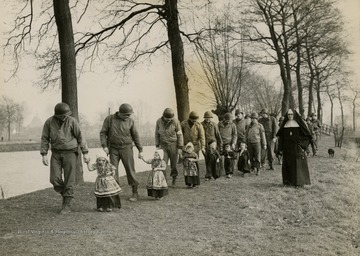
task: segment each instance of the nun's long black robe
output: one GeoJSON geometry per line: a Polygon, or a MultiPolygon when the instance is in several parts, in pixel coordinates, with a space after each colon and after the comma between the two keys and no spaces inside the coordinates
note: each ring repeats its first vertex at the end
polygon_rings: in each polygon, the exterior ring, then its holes
{"type": "Polygon", "coordinates": [[[282,172],[283,184],[293,186],[301,186],[310,184],[310,179],[306,150],[312,138],[310,132],[307,127],[305,123],[300,116],[295,110],[294,113],[294,120],[296,121],[295,125],[291,125],[287,116],[287,114],[277,134],[279,138],[279,149],[283,155],[282,172]]]}

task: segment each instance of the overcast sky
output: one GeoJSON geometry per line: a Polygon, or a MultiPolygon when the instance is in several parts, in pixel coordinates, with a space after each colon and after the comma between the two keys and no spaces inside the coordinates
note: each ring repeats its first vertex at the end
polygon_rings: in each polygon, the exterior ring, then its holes
{"type": "MultiPolygon", "coordinates": [[[[161,59],[155,62],[151,67],[139,67],[130,73],[126,84],[122,84],[120,80],[114,80],[109,73],[104,74],[98,73],[89,73],[82,75],[78,81],[79,111],[87,117],[90,122],[96,122],[101,112],[106,112],[109,106],[113,112],[118,108],[119,104],[126,102],[130,103],[137,107],[142,106],[142,112],[146,114],[146,121],[155,122],[155,118],[161,116],[163,109],[169,106],[175,108],[175,95],[173,87],[171,65],[170,60],[161,59]]],[[[9,81],[0,80],[0,95],[5,95],[13,99],[18,102],[23,102],[26,107],[26,116],[24,125],[26,125],[32,120],[34,116],[38,116],[42,121],[53,114],[53,108],[56,103],[61,101],[60,89],[54,89],[43,92],[34,84],[40,75],[38,71],[31,62],[22,65],[22,69],[17,78],[9,81]]],[[[349,32],[350,38],[351,48],[354,53],[353,58],[353,69],[356,73],[357,80],[360,82],[360,0],[340,0],[339,8],[343,11],[347,24],[345,29],[349,32]]],[[[204,111],[210,109],[207,101],[203,107],[191,90],[191,108],[198,111],[201,115],[204,111]]],[[[3,7],[1,10],[1,26],[3,31],[3,26],[4,20],[12,19],[3,7]]],[[[0,76],[4,78],[8,77],[8,67],[2,64],[0,71],[0,76]]],[[[9,1],[0,0],[2,6],[9,1]]],[[[1,40],[1,45],[5,44],[3,34],[1,40]]],[[[190,79],[190,86],[194,83],[190,79]]]]}

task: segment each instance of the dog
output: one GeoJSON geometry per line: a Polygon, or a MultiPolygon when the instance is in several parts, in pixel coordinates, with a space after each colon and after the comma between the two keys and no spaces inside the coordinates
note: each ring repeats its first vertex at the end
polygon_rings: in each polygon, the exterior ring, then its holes
{"type": "Polygon", "coordinates": [[[334,157],[335,152],[334,149],[330,148],[328,150],[329,157],[334,157]]]}

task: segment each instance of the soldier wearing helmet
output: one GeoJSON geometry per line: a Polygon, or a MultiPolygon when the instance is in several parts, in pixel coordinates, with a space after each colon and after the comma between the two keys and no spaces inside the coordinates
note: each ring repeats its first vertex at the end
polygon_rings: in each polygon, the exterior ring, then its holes
{"type": "Polygon", "coordinates": [[[266,144],[265,131],[262,125],[258,121],[258,114],[255,112],[251,114],[251,122],[246,132],[246,143],[248,147],[248,153],[249,151],[251,165],[251,169],[256,171],[256,175],[260,174],[261,152],[262,149],[266,150],[266,144]]]}
{"type": "Polygon", "coordinates": [[[262,152],[261,166],[265,166],[265,161],[267,158],[269,166],[269,170],[274,170],[273,166],[274,154],[275,143],[277,139],[276,134],[278,130],[278,125],[276,120],[275,117],[271,116],[268,111],[267,109],[262,109],[260,113],[261,114],[261,118],[259,120],[259,124],[260,122],[263,126],[265,131],[266,141],[267,146],[265,151],[262,152]]]}
{"type": "MultiPolygon", "coordinates": [[[[221,151],[223,154],[225,151],[225,147],[229,148],[233,151],[235,150],[237,139],[237,132],[236,127],[232,120],[233,120],[233,115],[229,112],[224,114],[224,118],[223,120],[219,122],[218,127],[223,144],[223,148],[222,146],[221,151]]],[[[233,166],[229,168],[228,167],[226,172],[227,178],[231,178],[233,173],[233,170],[234,166],[233,166]]],[[[224,165],[224,156],[222,156],[221,159],[221,164],[222,170],[225,170],[224,165]]]]}
{"type": "Polygon", "coordinates": [[[162,117],[157,120],[155,128],[155,140],[156,148],[160,149],[160,148],[164,151],[164,155],[163,159],[167,164],[170,158],[170,162],[171,170],[170,175],[172,178],[172,187],[176,186],[176,181],[178,174],[177,165],[178,159],[181,154],[183,146],[183,136],[179,120],[174,117],[175,115],[173,109],[169,108],[165,108],[163,112],[162,117]]]}
{"type": "Polygon", "coordinates": [[[236,125],[237,133],[237,139],[236,148],[237,150],[240,146],[240,143],[245,141],[246,123],[246,121],[244,118],[244,114],[238,108],[235,112],[235,117],[234,124],[236,125]]]}
{"type": "MultiPolygon", "coordinates": [[[[201,150],[205,156],[205,134],[204,129],[201,123],[198,121],[199,117],[198,113],[194,111],[191,111],[188,119],[181,122],[182,134],[183,132],[184,140],[184,145],[187,145],[190,141],[193,145],[194,147],[194,151],[199,157],[199,153],[201,150]]],[[[200,184],[200,180],[198,176],[197,177],[197,181],[193,181],[196,183],[193,183],[195,186],[200,184]]]]}
{"type": "Polygon", "coordinates": [[[222,147],[222,141],[218,127],[215,122],[212,121],[213,115],[211,111],[206,111],[204,114],[204,121],[201,123],[204,129],[205,135],[205,156],[204,154],[206,169],[205,178],[206,182],[212,178],[216,179],[220,176],[219,171],[214,168],[214,161],[212,161],[212,155],[213,157],[212,150],[211,151],[210,148],[212,143],[210,142],[215,142],[216,144],[216,148],[219,152],[222,147]]]}
{"type": "Polygon", "coordinates": [[[57,104],[54,109],[54,115],[46,120],[43,127],[41,139],[41,146],[40,153],[42,156],[42,161],[45,166],[49,165],[47,154],[51,145],[50,176],[50,182],[53,186],[55,191],[61,194],[63,198],[60,214],[66,214],[71,212],[70,203],[74,195],[75,178],[76,178],[77,163],[79,146],[83,154],[83,159],[86,163],[90,161],[87,144],[83,136],[78,122],[75,118],[70,116],[72,112],[67,104],[62,102],[57,104]]]}
{"type": "Polygon", "coordinates": [[[134,121],[130,116],[134,113],[131,104],[124,103],[119,106],[119,111],[114,114],[107,116],[104,121],[100,134],[101,145],[106,154],[110,156],[110,163],[116,167],[115,179],[119,182],[119,174],[118,169],[119,161],[121,160],[124,166],[126,173],[128,183],[132,188],[132,196],[128,199],[133,202],[137,201],[138,197],[138,192],[137,188],[139,183],[136,179],[133,152],[133,143],[134,143],[139,152],[138,156],[141,160],[143,149],[137,129],[134,121]]]}

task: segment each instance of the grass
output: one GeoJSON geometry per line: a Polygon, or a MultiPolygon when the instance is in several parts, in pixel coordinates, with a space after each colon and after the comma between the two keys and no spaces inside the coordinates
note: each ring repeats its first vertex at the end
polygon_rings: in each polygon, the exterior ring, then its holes
{"type": "Polygon", "coordinates": [[[181,175],[176,188],[170,188],[169,195],[160,201],[147,197],[145,186],[148,172],[138,173],[140,184],[140,200],[134,204],[125,199],[130,196],[131,190],[124,177],[121,181],[122,192],[122,208],[111,213],[99,213],[95,211],[95,198],[93,194],[93,182],[76,187],[72,213],[64,216],[57,214],[61,199],[51,188],[0,201],[0,250],[2,255],[168,255],[325,255],[360,255],[360,163],[348,158],[347,149],[336,149],[335,158],[328,158],[327,147],[334,144],[332,138],[324,136],[320,144],[320,156],[308,158],[312,184],[301,189],[281,186],[281,165],[275,165],[275,171],[263,171],[260,176],[247,175],[244,179],[237,172],[232,179],[221,178],[215,181],[204,181],[204,164],[201,162],[201,184],[199,188],[186,189],[181,175]]]}

